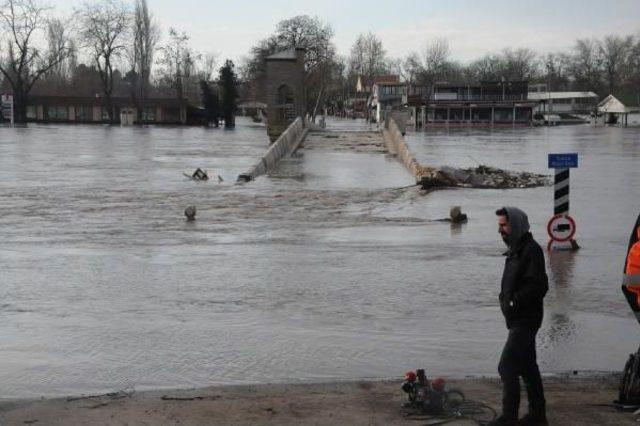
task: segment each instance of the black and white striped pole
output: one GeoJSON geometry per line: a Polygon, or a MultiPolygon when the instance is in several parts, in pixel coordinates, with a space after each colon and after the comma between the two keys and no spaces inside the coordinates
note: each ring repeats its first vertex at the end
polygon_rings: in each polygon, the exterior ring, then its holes
{"type": "Polygon", "coordinates": [[[570,168],[561,168],[555,169],[554,186],[554,215],[563,214],[568,214],[569,212],[570,177],[570,168]]]}
{"type": "Polygon", "coordinates": [[[567,154],[549,154],[549,168],[555,169],[554,186],[554,215],[548,222],[547,229],[550,239],[548,246],[548,251],[559,250],[577,250],[579,247],[574,237],[576,230],[576,224],[569,214],[570,186],[570,169],[578,167],[578,153],[569,153],[567,154]]]}

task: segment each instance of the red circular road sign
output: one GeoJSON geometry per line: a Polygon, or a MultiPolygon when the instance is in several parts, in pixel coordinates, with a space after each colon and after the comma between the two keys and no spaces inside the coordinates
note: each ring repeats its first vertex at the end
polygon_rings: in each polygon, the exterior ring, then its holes
{"type": "Polygon", "coordinates": [[[549,236],[553,241],[564,242],[571,240],[575,234],[576,230],[576,225],[574,220],[567,214],[559,214],[552,217],[547,224],[547,231],[549,236]]]}

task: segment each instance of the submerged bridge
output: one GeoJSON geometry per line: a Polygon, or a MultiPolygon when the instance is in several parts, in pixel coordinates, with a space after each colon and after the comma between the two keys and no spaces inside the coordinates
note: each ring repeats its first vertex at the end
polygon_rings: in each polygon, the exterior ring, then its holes
{"type": "Polygon", "coordinates": [[[420,183],[430,171],[420,166],[410,153],[404,142],[394,119],[388,119],[383,132],[373,131],[369,128],[358,131],[349,131],[345,128],[332,131],[320,127],[304,119],[306,102],[304,86],[306,49],[297,48],[278,52],[265,58],[266,77],[265,82],[267,117],[267,133],[272,143],[261,159],[252,167],[238,176],[238,180],[248,182],[275,169],[281,160],[291,155],[302,146],[325,146],[332,150],[358,152],[373,152],[397,155],[420,183]]]}
{"type": "Polygon", "coordinates": [[[446,168],[425,167],[419,163],[411,152],[404,138],[404,129],[407,118],[403,113],[393,112],[386,118],[382,130],[372,130],[368,124],[354,132],[352,122],[344,121],[336,130],[326,129],[304,119],[305,115],[304,64],[306,53],[305,49],[296,48],[274,54],[265,59],[266,72],[267,126],[267,133],[272,143],[260,160],[249,169],[238,176],[238,181],[248,182],[275,169],[283,158],[289,157],[301,147],[321,146],[328,150],[359,153],[377,153],[396,156],[415,180],[416,184],[424,188],[464,186],[469,187],[513,187],[536,186],[544,184],[544,180],[537,180],[532,183],[524,182],[516,176],[511,176],[498,169],[494,180],[490,168],[480,166],[477,171],[446,168]]]}
{"type": "Polygon", "coordinates": [[[290,156],[300,149],[321,149],[325,151],[392,155],[396,157],[404,164],[408,171],[415,179],[417,184],[424,183],[436,177],[437,172],[435,168],[424,167],[419,164],[409,150],[402,134],[394,119],[388,120],[386,127],[383,131],[373,129],[368,125],[355,126],[348,122],[340,123],[334,128],[324,129],[299,117],[285,130],[268,149],[262,158],[248,170],[238,176],[238,181],[249,182],[276,169],[281,160],[290,156]]]}
{"type": "Polygon", "coordinates": [[[472,169],[460,169],[446,166],[440,167],[427,166],[420,164],[411,151],[398,122],[402,122],[402,118],[392,117],[388,118],[381,130],[373,129],[367,124],[354,128],[353,124],[345,121],[332,128],[324,129],[299,117],[291,123],[269,148],[261,159],[248,170],[238,176],[238,181],[248,182],[277,169],[281,160],[288,158],[299,150],[321,150],[325,152],[360,154],[380,154],[395,158],[400,162],[415,181],[415,185],[427,189],[452,187],[499,188],[523,188],[550,185],[546,176],[523,172],[516,173],[481,165],[472,169]]]}

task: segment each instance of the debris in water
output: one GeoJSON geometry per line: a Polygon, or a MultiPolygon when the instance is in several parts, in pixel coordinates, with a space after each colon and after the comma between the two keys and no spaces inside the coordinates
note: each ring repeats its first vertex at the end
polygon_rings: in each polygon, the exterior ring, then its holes
{"type": "Polygon", "coordinates": [[[205,181],[209,179],[206,171],[201,169],[202,168],[197,168],[195,172],[193,173],[191,177],[195,180],[198,180],[205,181]]]}
{"type": "Polygon", "coordinates": [[[196,211],[196,207],[194,206],[189,206],[185,209],[184,213],[188,221],[195,221],[196,211]]]}
{"type": "Polygon", "coordinates": [[[547,176],[543,175],[526,172],[516,172],[504,170],[484,165],[480,165],[474,168],[461,169],[445,166],[438,169],[425,168],[424,173],[421,173],[420,183],[424,189],[443,187],[491,188],[501,189],[514,188],[529,188],[543,186],[548,186],[550,182],[547,176]]]}

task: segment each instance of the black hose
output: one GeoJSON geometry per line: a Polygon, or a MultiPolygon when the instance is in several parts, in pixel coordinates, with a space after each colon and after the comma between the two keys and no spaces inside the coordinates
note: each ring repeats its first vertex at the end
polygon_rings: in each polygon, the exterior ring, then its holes
{"type": "Polygon", "coordinates": [[[431,415],[422,407],[416,406],[404,415],[414,420],[434,420],[431,422],[425,423],[421,426],[430,426],[443,425],[454,420],[463,419],[467,419],[472,421],[481,426],[485,425],[497,418],[497,413],[494,408],[482,402],[467,400],[463,392],[456,389],[451,389],[445,393],[445,400],[442,414],[436,415],[431,415]]]}

